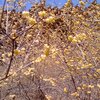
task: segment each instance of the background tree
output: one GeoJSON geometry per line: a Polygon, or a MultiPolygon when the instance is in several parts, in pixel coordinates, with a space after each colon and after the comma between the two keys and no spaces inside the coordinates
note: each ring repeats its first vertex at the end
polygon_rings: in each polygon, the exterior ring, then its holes
{"type": "MultiPolygon", "coordinates": [[[[9,9],[9,3],[7,3],[5,10],[3,9],[0,31],[0,39],[1,43],[0,48],[0,99],[3,100],[67,100],[91,100],[100,99],[100,92],[99,94],[100,86],[100,76],[99,47],[100,41],[99,36],[100,36],[99,32],[100,28],[99,29],[99,24],[100,12],[99,14],[100,5],[96,3],[92,3],[87,9],[85,6],[85,2],[81,1],[79,6],[73,6],[71,0],[68,0],[64,6],[60,9],[56,7],[52,8],[53,7],[48,7],[40,3],[34,4],[29,11],[23,11],[22,9],[18,10],[17,8],[20,8],[20,4],[16,9],[9,9]]],[[[20,1],[16,1],[17,4],[20,1]]]]}

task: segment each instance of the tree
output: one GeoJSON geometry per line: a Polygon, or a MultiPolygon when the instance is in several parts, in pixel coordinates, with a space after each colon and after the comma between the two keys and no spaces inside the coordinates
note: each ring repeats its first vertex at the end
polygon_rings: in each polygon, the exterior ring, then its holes
{"type": "Polygon", "coordinates": [[[32,6],[32,8],[28,11],[19,11],[15,9],[10,10],[8,9],[3,9],[1,25],[0,30],[0,40],[2,45],[0,45],[0,98],[1,100],[5,99],[10,100],[67,100],[91,100],[100,99],[100,95],[99,92],[100,88],[100,84],[99,79],[100,79],[99,56],[99,45],[100,41],[99,36],[99,19],[100,15],[99,11],[100,5],[93,2],[88,8],[85,8],[85,2],[81,1],[79,6],[73,6],[72,1],[68,0],[64,6],[60,9],[56,7],[52,8],[38,3],[32,6]]]}

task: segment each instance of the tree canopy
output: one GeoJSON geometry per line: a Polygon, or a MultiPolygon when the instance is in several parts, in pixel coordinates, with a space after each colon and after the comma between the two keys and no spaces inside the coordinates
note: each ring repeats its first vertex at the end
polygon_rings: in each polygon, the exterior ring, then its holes
{"type": "MultiPolygon", "coordinates": [[[[49,7],[45,6],[44,3],[37,3],[33,5],[29,11],[18,11],[14,9],[9,10],[9,5],[6,6],[6,1],[3,7],[0,12],[1,15],[0,20],[0,100],[99,100],[100,98],[100,5],[95,2],[96,0],[87,8],[85,7],[85,3],[87,3],[80,0],[80,6],[73,6],[71,0],[68,0],[65,5],[61,8],[53,7],[49,6],[49,7]]],[[[17,7],[21,7],[18,4],[17,7]]]]}

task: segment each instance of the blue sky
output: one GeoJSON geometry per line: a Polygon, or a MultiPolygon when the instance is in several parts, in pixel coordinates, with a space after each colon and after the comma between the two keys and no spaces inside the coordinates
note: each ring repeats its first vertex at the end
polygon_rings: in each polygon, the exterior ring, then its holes
{"type": "MultiPolygon", "coordinates": [[[[47,5],[50,5],[55,6],[55,5],[59,7],[61,7],[68,1],[66,0],[47,0],[47,5]]],[[[78,4],[78,0],[72,0],[75,6],[76,5],[78,4]]],[[[30,3],[27,3],[26,9],[29,9],[31,7],[30,3]]],[[[4,1],[5,0],[0,0],[0,6],[2,6],[4,1]]],[[[100,0],[97,0],[98,3],[100,3],[100,0]]],[[[91,2],[94,0],[89,0],[91,2]]],[[[35,1],[37,1],[35,0],[33,0],[35,1]]],[[[40,0],[37,0],[38,1],[40,0]]]]}

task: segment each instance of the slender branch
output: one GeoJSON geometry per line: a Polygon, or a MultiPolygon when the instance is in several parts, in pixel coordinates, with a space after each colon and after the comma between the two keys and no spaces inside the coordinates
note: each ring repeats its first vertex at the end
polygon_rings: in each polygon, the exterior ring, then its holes
{"type": "Polygon", "coordinates": [[[67,67],[69,71],[70,76],[74,87],[75,92],[77,92],[76,82],[75,81],[74,77],[71,72],[70,68],[65,58],[64,52],[63,51],[65,50],[62,49],[63,61],[67,67]]]}
{"type": "Polygon", "coordinates": [[[9,77],[9,73],[11,68],[11,65],[13,60],[14,54],[15,44],[15,40],[12,40],[12,53],[8,67],[5,75],[4,78],[0,79],[0,81],[7,79],[9,77]]]}
{"type": "Polygon", "coordinates": [[[40,0],[40,3],[44,5],[45,7],[46,1],[47,0],[40,0]]]}
{"type": "Polygon", "coordinates": [[[6,0],[4,0],[4,2],[1,15],[0,24],[0,29],[2,27],[1,22],[2,24],[2,20],[4,13],[4,9],[6,4],[6,0]]]}
{"type": "Polygon", "coordinates": [[[12,54],[10,60],[9,65],[6,72],[6,76],[4,77],[8,77],[8,76],[11,66],[13,60],[14,52],[15,44],[15,40],[12,40],[12,54]]]}

